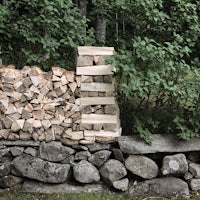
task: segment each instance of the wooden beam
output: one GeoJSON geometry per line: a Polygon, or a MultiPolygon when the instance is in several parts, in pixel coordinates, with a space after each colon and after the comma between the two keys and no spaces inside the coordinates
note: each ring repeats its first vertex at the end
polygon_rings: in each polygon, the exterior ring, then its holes
{"type": "Polygon", "coordinates": [[[102,92],[107,91],[114,91],[115,89],[114,90],[114,85],[109,83],[100,83],[94,82],[92,83],[82,83],[81,86],[81,91],[98,91],[102,92]]]}
{"type": "Polygon", "coordinates": [[[84,136],[87,137],[119,137],[120,135],[120,131],[115,132],[109,131],[105,131],[103,130],[99,131],[95,131],[85,130],[84,132],[84,136]]]}
{"type": "Polygon", "coordinates": [[[81,119],[82,117],[82,119],[81,123],[86,124],[105,124],[103,123],[110,124],[117,124],[118,120],[117,119],[117,115],[113,115],[97,114],[82,114],[81,119]]]}
{"type": "Polygon", "coordinates": [[[113,97],[83,97],[85,98],[80,98],[80,104],[81,106],[88,105],[111,105],[116,103],[115,100],[115,98],[113,97]]]}
{"type": "Polygon", "coordinates": [[[99,55],[113,55],[114,51],[114,48],[112,47],[99,47],[83,46],[79,46],[78,49],[78,54],[81,55],[93,55],[93,56],[97,55],[101,56],[99,55]]]}
{"type": "Polygon", "coordinates": [[[96,65],[94,66],[78,67],[77,68],[77,75],[112,75],[113,73],[114,71],[115,73],[115,68],[113,66],[109,65],[96,65]]]}

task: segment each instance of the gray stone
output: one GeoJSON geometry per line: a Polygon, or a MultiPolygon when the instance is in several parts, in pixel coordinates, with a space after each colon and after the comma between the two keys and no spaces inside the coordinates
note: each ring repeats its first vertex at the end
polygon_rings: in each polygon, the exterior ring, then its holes
{"type": "Polygon", "coordinates": [[[123,163],[125,162],[125,161],[122,151],[120,149],[114,148],[113,150],[112,148],[113,155],[114,153],[114,157],[117,161],[118,160],[123,163]]]}
{"type": "Polygon", "coordinates": [[[110,144],[102,143],[96,143],[92,144],[86,146],[88,147],[90,152],[94,152],[102,150],[110,150],[111,149],[111,145],[110,144]]]}
{"type": "Polygon", "coordinates": [[[1,178],[0,179],[0,187],[4,188],[8,188],[13,187],[13,186],[18,184],[22,182],[23,182],[24,179],[20,177],[18,177],[11,175],[7,175],[9,176],[5,176],[1,178]]]}
{"type": "Polygon", "coordinates": [[[188,157],[187,157],[190,161],[195,162],[199,162],[200,160],[200,152],[189,152],[188,157]]]}
{"type": "Polygon", "coordinates": [[[30,147],[36,147],[40,146],[40,142],[34,141],[23,141],[19,140],[15,141],[1,140],[0,143],[0,147],[1,145],[10,146],[22,146],[27,147],[25,146],[30,147]]]}
{"type": "Polygon", "coordinates": [[[196,178],[200,178],[200,164],[194,163],[190,163],[189,166],[189,170],[194,177],[196,178]]]}
{"type": "Polygon", "coordinates": [[[7,161],[8,162],[2,162],[4,163],[0,164],[0,177],[3,177],[9,174],[11,170],[11,163],[7,161]]]}
{"type": "Polygon", "coordinates": [[[38,154],[38,150],[35,149],[31,147],[29,147],[25,149],[24,153],[25,153],[34,157],[36,157],[38,154]]]}
{"type": "Polygon", "coordinates": [[[30,178],[31,179],[38,180],[43,182],[56,183],[62,183],[66,181],[69,178],[70,174],[70,165],[66,164],[58,164],[42,160],[43,159],[33,157],[25,154],[23,156],[17,157],[13,160],[13,164],[16,170],[24,177],[30,178]]]}
{"type": "Polygon", "coordinates": [[[167,156],[166,155],[163,159],[162,169],[161,170],[163,175],[173,174],[178,175],[182,175],[186,173],[187,171],[188,173],[188,163],[184,154],[174,154],[176,155],[167,156]]]}
{"type": "Polygon", "coordinates": [[[187,181],[192,179],[193,177],[193,175],[189,172],[188,172],[184,174],[184,179],[187,180],[187,181]]]}
{"type": "Polygon", "coordinates": [[[99,184],[87,184],[79,186],[77,185],[73,185],[68,183],[58,184],[46,184],[38,182],[32,181],[25,181],[22,188],[22,191],[30,193],[40,193],[45,194],[60,193],[64,193],[68,194],[73,193],[78,193],[82,192],[87,193],[102,193],[103,191],[103,186],[99,184]]]}
{"type": "Polygon", "coordinates": [[[121,179],[127,175],[127,172],[125,167],[120,161],[112,159],[108,160],[100,169],[100,171],[99,169],[101,175],[103,179],[109,183],[116,181],[121,179]]]}
{"type": "Polygon", "coordinates": [[[75,155],[72,155],[68,157],[64,160],[60,162],[62,163],[65,164],[73,164],[75,159],[74,156],[75,155]]]}
{"type": "Polygon", "coordinates": [[[191,189],[191,190],[196,191],[200,190],[200,179],[191,179],[189,183],[189,185],[191,189]]]}
{"type": "Polygon", "coordinates": [[[99,170],[98,172],[97,168],[87,161],[85,160],[80,161],[77,165],[76,163],[73,167],[73,173],[75,180],[81,183],[91,183],[98,182],[100,179],[99,170]]]}
{"type": "Polygon", "coordinates": [[[75,155],[75,159],[76,161],[83,160],[88,160],[88,159],[91,155],[92,154],[88,151],[79,151],[81,152],[77,152],[75,155]]]}
{"type": "Polygon", "coordinates": [[[75,150],[69,147],[63,146],[61,142],[57,142],[53,141],[48,143],[42,142],[41,146],[40,144],[39,153],[40,157],[45,160],[54,162],[58,162],[63,160],[69,156],[75,153],[75,150]]]}
{"type": "Polygon", "coordinates": [[[172,177],[164,177],[160,178],[157,178],[140,182],[133,182],[130,184],[129,185],[129,194],[133,196],[144,196],[149,195],[154,196],[152,195],[158,196],[167,197],[165,198],[178,197],[189,197],[189,191],[188,184],[182,180],[178,178],[172,177]]]}
{"type": "Polygon", "coordinates": [[[9,154],[10,150],[10,148],[6,148],[4,149],[0,149],[0,158],[4,156],[9,154]]]}
{"type": "Polygon", "coordinates": [[[82,150],[87,151],[88,149],[88,147],[83,145],[72,145],[72,148],[78,150],[82,150]]]}
{"type": "Polygon", "coordinates": [[[24,147],[11,147],[11,149],[10,150],[12,155],[16,157],[17,156],[18,156],[22,155],[24,151],[24,147]]]}
{"type": "Polygon", "coordinates": [[[158,168],[157,164],[151,159],[147,157],[138,155],[130,155],[125,161],[125,165],[128,170],[134,174],[141,177],[145,179],[151,179],[157,177],[159,169],[158,168]]]}
{"type": "Polygon", "coordinates": [[[96,166],[99,167],[103,165],[109,158],[111,154],[111,151],[105,150],[100,150],[102,151],[98,151],[91,155],[88,160],[90,162],[96,166]]]}
{"type": "Polygon", "coordinates": [[[196,151],[200,151],[200,138],[195,138],[188,141],[180,140],[179,140],[177,136],[173,134],[153,134],[152,137],[152,144],[148,145],[145,141],[138,136],[122,136],[118,138],[119,146],[123,153],[134,154],[144,154],[162,152],[185,152],[196,151]]]}
{"type": "Polygon", "coordinates": [[[119,180],[115,181],[112,183],[114,188],[118,190],[124,191],[123,192],[128,190],[129,180],[128,178],[126,178],[119,180]]]}

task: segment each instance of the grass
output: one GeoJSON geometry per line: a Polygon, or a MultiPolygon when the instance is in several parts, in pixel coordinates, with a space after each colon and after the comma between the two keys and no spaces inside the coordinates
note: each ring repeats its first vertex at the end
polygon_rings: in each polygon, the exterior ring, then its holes
{"type": "MultiPolygon", "coordinates": [[[[7,190],[0,190],[0,200],[167,200],[167,198],[152,197],[140,198],[130,197],[132,196],[118,194],[107,191],[101,194],[82,193],[76,194],[39,194],[23,193],[15,192],[7,190]]],[[[193,196],[190,200],[200,200],[200,196],[196,195],[197,196],[193,196]]],[[[178,200],[184,200],[182,199],[175,199],[178,200]]]]}

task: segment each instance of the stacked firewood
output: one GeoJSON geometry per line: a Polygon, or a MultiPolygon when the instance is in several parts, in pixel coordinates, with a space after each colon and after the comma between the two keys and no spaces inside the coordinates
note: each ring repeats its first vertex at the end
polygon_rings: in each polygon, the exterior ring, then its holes
{"type": "Polygon", "coordinates": [[[26,140],[45,141],[60,140],[68,145],[79,144],[90,144],[96,141],[109,141],[114,139],[120,135],[119,111],[115,97],[115,84],[113,77],[114,67],[109,65],[105,65],[105,58],[113,54],[114,48],[83,47],[79,47],[78,50],[79,55],[77,61],[77,69],[76,73],[59,67],[52,67],[52,71],[48,72],[44,72],[39,68],[35,66],[31,67],[25,67],[21,70],[14,69],[14,66],[0,67],[0,139],[17,140],[26,140]]]}
{"type": "Polygon", "coordinates": [[[80,100],[81,106],[81,126],[84,127],[84,138],[86,143],[90,141],[109,141],[114,139],[120,136],[121,132],[120,128],[119,115],[119,109],[116,101],[115,94],[115,82],[113,78],[113,74],[115,70],[113,66],[104,64],[107,57],[113,55],[114,49],[107,47],[79,47],[78,52],[79,56],[77,62],[77,75],[81,75],[81,96],[80,100]]]}
{"type": "Polygon", "coordinates": [[[0,138],[14,140],[20,139],[23,140],[27,140],[32,139],[42,141],[48,141],[60,139],[60,138],[79,139],[83,139],[83,131],[80,131],[81,114],[80,111],[80,76],[75,76],[75,73],[61,68],[53,67],[51,72],[43,72],[37,67],[25,67],[21,70],[18,70],[8,67],[0,69],[0,109],[1,113],[0,126],[0,138]]]}

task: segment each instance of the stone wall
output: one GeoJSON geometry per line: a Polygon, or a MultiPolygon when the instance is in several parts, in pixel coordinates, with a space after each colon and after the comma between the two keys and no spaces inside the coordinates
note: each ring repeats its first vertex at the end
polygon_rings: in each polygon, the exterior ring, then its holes
{"type": "Polygon", "coordinates": [[[0,141],[0,187],[5,188],[16,189],[25,192],[50,193],[56,193],[63,192],[67,193],[82,192],[102,192],[106,188],[113,191],[123,192],[132,196],[152,196],[173,197],[177,196],[182,197],[188,197],[196,191],[200,190],[200,146],[196,147],[195,144],[200,143],[200,139],[196,139],[188,142],[180,142],[176,137],[169,135],[154,135],[152,147],[135,137],[120,137],[118,142],[108,143],[96,143],[88,145],[65,145],[58,141],[45,142],[23,141],[0,141]],[[187,150],[187,146],[195,148],[187,150]],[[133,149],[127,153],[127,148],[133,149]],[[163,149],[161,141],[164,144],[163,149]]]}
{"type": "Polygon", "coordinates": [[[113,77],[114,66],[105,65],[105,58],[113,54],[114,49],[109,47],[78,47],[77,69],[76,72],[70,71],[57,67],[52,67],[52,71],[46,72],[41,71],[38,67],[25,67],[21,70],[14,69],[13,66],[1,67],[0,70],[0,139],[11,140],[25,140],[44,141],[48,142],[53,141],[60,141],[64,144],[91,144],[97,141],[111,141],[120,136],[121,132],[119,117],[119,110],[115,98],[115,85],[113,77]]]}

